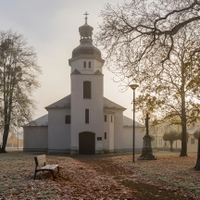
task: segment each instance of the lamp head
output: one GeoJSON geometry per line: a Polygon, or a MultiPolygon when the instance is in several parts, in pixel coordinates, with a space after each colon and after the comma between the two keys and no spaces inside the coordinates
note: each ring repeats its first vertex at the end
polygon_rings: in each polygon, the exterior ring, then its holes
{"type": "Polygon", "coordinates": [[[133,90],[134,90],[140,85],[136,84],[132,84],[130,85],[129,85],[132,89],[133,90]]]}

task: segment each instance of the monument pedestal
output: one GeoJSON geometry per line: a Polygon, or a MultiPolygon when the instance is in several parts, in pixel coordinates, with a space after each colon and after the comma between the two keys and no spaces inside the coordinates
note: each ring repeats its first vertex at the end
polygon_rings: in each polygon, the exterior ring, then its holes
{"type": "Polygon", "coordinates": [[[148,122],[149,118],[147,113],[146,120],[146,134],[143,139],[143,144],[142,155],[137,159],[140,160],[156,160],[156,159],[152,152],[151,143],[151,137],[148,132],[148,122]]]}
{"type": "Polygon", "coordinates": [[[152,152],[151,143],[151,137],[149,135],[145,135],[143,139],[143,147],[141,156],[137,159],[140,160],[156,160],[156,159],[152,152]]]}

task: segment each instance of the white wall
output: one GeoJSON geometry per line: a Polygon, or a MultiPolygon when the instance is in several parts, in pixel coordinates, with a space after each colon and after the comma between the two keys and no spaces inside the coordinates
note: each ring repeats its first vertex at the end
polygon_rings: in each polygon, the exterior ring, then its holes
{"type": "Polygon", "coordinates": [[[108,117],[109,130],[108,135],[109,145],[108,150],[110,151],[114,151],[115,149],[115,115],[113,114],[109,114],[108,117]],[[112,118],[112,122],[111,120],[112,118]]]}
{"type": "Polygon", "coordinates": [[[94,74],[98,69],[101,73],[102,71],[102,62],[98,61],[99,60],[94,59],[94,56],[86,55],[87,56],[82,55],[81,58],[77,59],[74,59],[72,63],[71,61],[71,72],[72,72],[76,69],[82,73],[83,74],[94,74]],[[91,62],[91,68],[88,68],[88,62],[91,62]],[[83,67],[83,63],[86,62],[86,68],[83,67]]]}
{"type": "Polygon", "coordinates": [[[114,120],[114,147],[115,151],[123,151],[123,110],[117,110],[115,111],[114,120]]]}
{"type": "Polygon", "coordinates": [[[190,135],[188,139],[187,148],[187,152],[193,153],[197,153],[198,147],[198,140],[193,137],[195,136],[191,135],[190,135]]]}
{"type": "MultiPolygon", "coordinates": [[[[133,147],[133,130],[131,126],[124,126],[123,129],[123,148],[126,152],[127,149],[127,151],[132,149],[133,147]]],[[[135,149],[137,150],[141,150],[143,147],[143,138],[145,134],[144,132],[144,128],[136,127],[135,130],[135,149]]]]}
{"type": "Polygon", "coordinates": [[[71,111],[72,115],[71,132],[71,149],[76,151],[76,150],[80,149],[78,148],[79,142],[79,133],[85,131],[87,131],[95,133],[95,144],[96,151],[100,151],[103,150],[103,141],[96,141],[97,136],[98,137],[102,137],[102,140],[103,140],[103,136],[104,132],[103,127],[103,75],[96,75],[76,74],[72,74],[71,77],[71,92],[72,90],[71,97],[71,111]],[[91,95],[92,93],[91,99],[83,99],[83,82],[86,81],[91,81],[91,95]],[[85,109],[89,109],[89,122],[87,125],[85,122],[85,109]]]}
{"type": "Polygon", "coordinates": [[[59,108],[57,109],[53,108],[48,110],[49,113],[48,118],[48,151],[51,152],[55,152],[59,151],[61,152],[65,152],[69,151],[70,147],[70,124],[65,124],[65,117],[66,115],[70,115],[70,109],[59,108]]]}
{"type": "Polygon", "coordinates": [[[114,113],[110,113],[106,112],[103,114],[107,116],[107,121],[105,122],[104,120],[104,134],[106,131],[107,135],[107,138],[103,140],[104,142],[104,150],[112,152],[113,150],[114,152],[114,113]],[[112,120],[113,120],[111,123],[111,117],[112,115],[112,120]]]}
{"type": "Polygon", "coordinates": [[[23,127],[24,129],[24,151],[46,151],[48,147],[48,127],[46,126],[42,127],[34,127],[36,126],[30,127],[31,126],[27,127],[23,127]]]}

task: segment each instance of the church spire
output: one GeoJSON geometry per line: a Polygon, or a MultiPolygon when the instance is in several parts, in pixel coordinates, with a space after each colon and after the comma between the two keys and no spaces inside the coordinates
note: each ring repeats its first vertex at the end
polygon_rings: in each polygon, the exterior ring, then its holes
{"type": "Polygon", "coordinates": [[[85,24],[87,24],[87,17],[89,14],[88,15],[87,11],[84,13],[85,17],[85,24]]]}
{"type": "Polygon", "coordinates": [[[92,35],[93,27],[89,26],[87,23],[88,15],[90,15],[86,12],[84,13],[85,17],[85,24],[79,28],[80,38],[80,43],[88,43],[92,44],[92,35]]]}
{"type": "Polygon", "coordinates": [[[99,49],[95,47],[92,43],[93,41],[92,39],[93,27],[87,24],[88,16],[89,15],[86,11],[83,15],[85,15],[85,24],[80,27],[79,26],[80,40],[80,45],[75,48],[72,53],[72,57],[69,61],[69,65],[71,66],[71,62],[75,59],[79,58],[82,56],[88,56],[88,58],[96,59],[100,61],[103,65],[104,61],[101,57],[101,53],[99,49]]]}

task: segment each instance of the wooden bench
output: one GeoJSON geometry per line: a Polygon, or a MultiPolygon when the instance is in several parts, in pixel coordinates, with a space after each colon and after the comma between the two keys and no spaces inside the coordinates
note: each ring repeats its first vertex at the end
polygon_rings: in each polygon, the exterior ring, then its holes
{"type": "Polygon", "coordinates": [[[54,175],[54,171],[57,167],[59,173],[59,165],[57,164],[48,164],[47,166],[46,161],[46,155],[40,155],[35,157],[34,156],[35,164],[36,164],[34,176],[34,181],[36,177],[36,173],[40,171],[50,171],[53,177],[53,181],[55,177],[54,175]]]}

